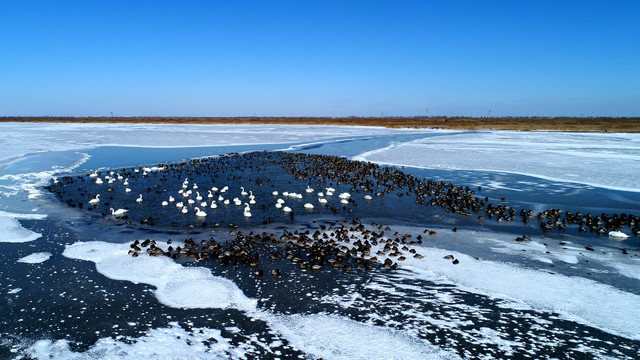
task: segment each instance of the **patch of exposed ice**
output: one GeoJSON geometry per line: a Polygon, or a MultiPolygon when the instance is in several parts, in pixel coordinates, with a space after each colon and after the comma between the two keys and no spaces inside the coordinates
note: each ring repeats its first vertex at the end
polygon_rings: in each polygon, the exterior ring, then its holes
{"type": "Polygon", "coordinates": [[[41,252],[37,253],[34,253],[24,257],[17,260],[17,262],[32,264],[42,263],[43,262],[49,259],[52,255],[51,253],[47,252],[41,252]]]}

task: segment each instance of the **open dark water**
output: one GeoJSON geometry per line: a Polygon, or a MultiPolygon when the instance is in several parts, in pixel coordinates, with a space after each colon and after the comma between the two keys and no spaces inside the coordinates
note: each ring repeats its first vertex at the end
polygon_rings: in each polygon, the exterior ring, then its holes
{"type": "MultiPolygon", "coordinates": [[[[49,355],[55,358],[73,358],[82,354],[90,358],[133,358],[138,351],[156,358],[196,357],[225,358],[367,358],[369,354],[390,354],[398,358],[640,358],[638,332],[619,333],[619,328],[606,328],[595,314],[555,305],[553,300],[532,304],[509,295],[455,282],[460,274],[450,272],[474,261],[495,261],[517,274],[523,269],[545,275],[519,280],[546,293],[560,292],[556,278],[592,281],[638,296],[640,281],[623,273],[615,263],[632,264],[640,250],[637,236],[622,243],[592,232],[580,233],[576,225],[543,233],[536,218],[524,224],[517,215],[512,221],[479,220],[480,212],[465,216],[448,212],[442,207],[416,205],[416,193],[405,187],[380,196],[348,184],[314,178],[296,179],[273,153],[215,158],[210,168],[191,163],[176,169],[145,172],[141,166],[169,165],[188,158],[257,150],[281,150],[283,146],[266,146],[182,149],[100,148],[90,151],[91,159],[66,179],[59,175],[59,194],[48,193],[40,200],[49,217],[43,220],[20,220],[23,227],[43,235],[31,243],[4,244],[0,257],[0,288],[5,289],[6,301],[0,302],[0,358],[27,358],[49,355]],[[231,280],[246,298],[257,300],[254,308],[247,310],[243,306],[184,308],[159,301],[154,285],[108,278],[109,265],[61,255],[73,243],[92,241],[127,245],[136,240],[152,239],[164,245],[170,238],[175,246],[190,238],[197,242],[214,237],[218,243],[233,242],[236,232],[283,234],[353,226],[355,219],[374,232],[383,224],[386,238],[392,239],[408,233],[413,241],[422,236],[421,242],[405,245],[426,258],[409,259],[395,270],[383,267],[379,262],[366,271],[353,259],[351,272],[326,266],[313,272],[284,259],[285,252],[274,245],[259,247],[261,276],[249,265],[180,257],[174,261],[185,267],[208,268],[213,276],[231,280]],[[197,191],[207,203],[206,218],[195,217],[194,209],[201,201],[190,206],[179,192],[186,178],[194,200],[197,191]],[[87,175],[97,169],[102,179],[112,171],[130,180],[127,187],[120,181],[98,185],[87,175]],[[35,264],[16,263],[17,259],[36,252],[51,252],[51,259],[35,264]],[[242,212],[249,198],[240,194],[240,186],[256,195],[249,219],[242,212]],[[319,203],[317,193],[329,187],[336,188],[326,207],[319,203]],[[109,208],[128,208],[127,216],[118,218],[109,214],[109,208]],[[440,252],[458,254],[460,266],[443,259],[440,252]],[[226,205],[217,197],[242,199],[242,206],[226,205]],[[293,216],[275,207],[277,197],[292,209],[293,216]],[[342,206],[337,195],[350,192],[350,203],[342,206]],[[520,245],[514,237],[528,235],[534,241],[520,245]],[[100,193],[101,202],[92,208],[87,201],[100,193]],[[206,197],[213,186],[230,190],[206,197]],[[174,203],[183,201],[189,212],[184,215],[174,203]],[[302,194],[302,199],[283,196],[284,191],[302,194]],[[275,249],[283,254],[279,259],[267,256],[275,249]],[[176,200],[166,206],[160,204],[171,196],[176,200]],[[209,209],[212,199],[218,204],[216,210],[209,209]],[[304,203],[314,204],[313,210],[304,209],[304,203]],[[278,277],[270,274],[275,268],[282,272],[278,277]],[[435,235],[424,234],[425,229],[436,231],[435,235]],[[306,194],[307,185],[315,190],[306,194]],[[142,194],[142,203],[134,201],[142,194]]],[[[510,174],[416,169],[398,169],[417,178],[472,187],[480,199],[538,213],[550,208],[597,214],[640,214],[638,194],[542,180],[510,174]]],[[[294,152],[352,157],[395,140],[375,136],[284,147],[294,152]]],[[[628,304],[604,297],[601,306],[614,308],[628,304]]],[[[518,279],[505,273],[485,273],[487,277],[518,279]]],[[[402,135],[396,141],[409,141],[413,135],[402,135]]]]}

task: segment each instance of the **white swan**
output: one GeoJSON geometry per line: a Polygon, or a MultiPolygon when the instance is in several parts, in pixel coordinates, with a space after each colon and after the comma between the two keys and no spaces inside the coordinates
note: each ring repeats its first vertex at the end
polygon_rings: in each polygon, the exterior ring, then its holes
{"type": "Polygon", "coordinates": [[[130,193],[131,191],[131,189],[130,188],[126,188],[125,191],[126,193],[130,193]]]}
{"type": "Polygon", "coordinates": [[[340,201],[342,203],[340,204],[345,204],[345,205],[349,203],[349,200],[344,198],[340,201]]]}
{"type": "Polygon", "coordinates": [[[245,191],[244,187],[241,187],[241,194],[242,196],[246,196],[249,194],[245,191]]]}
{"type": "Polygon", "coordinates": [[[206,209],[207,205],[207,202],[205,201],[201,202],[200,205],[201,207],[205,207],[206,209]]]}
{"type": "Polygon", "coordinates": [[[237,206],[241,206],[242,205],[242,201],[238,198],[234,198],[233,200],[235,205],[237,206]]]}
{"type": "Polygon", "coordinates": [[[207,216],[206,212],[205,212],[201,210],[197,207],[193,210],[196,212],[196,216],[201,217],[205,217],[207,216]]]}
{"type": "Polygon", "coordinates": [[[229,205],[230,204],[230,200],[229,199],[225,199],[223,203],[225,204],[223,205],[229,205]]]}
{"type": "Polygon", "coordinates": [[[95,172],[90,174],[89,177],[92,178],[98,177],[97,169],[95,172]]]}
{"type": "Polygon", "coordinates": [[[160,204],[163,206],[167,206],[170,204],[166,201],[164,201],[160,204]]]}
{"type": "Polygon", "coordinates": [[[188,199],[187,202],[190,206],[191,205],[195,203],[196,202],[192,199],[188,199]]]}
{"type": "Polygon", "coordinates": [[[219,191],[220,190],[216,187],[212,187],[211,189],[212,193],[213,191],[214,193],[219,191]]]}
{"type": "Polygon", "coordinates": [[[314,189],[310,188],[310,187],[308,184],[306,191],[308,193],[313,193],[314,191],[314,189]]]}
{"type": "Polygon", "coordinates": [[[320,204],[325,205],[327,204],[327,200],[324,198],[319,198],[319,200],[318,200],[320,204]]]}
{"type": "Polygon", "coordinates": [[[209,190],[208,193],[207,197],[209,198],[213,198],[213,193],[212,195],[211,190],[209,190]]]}
{"type": "Polygon", "coordinates": [[[282,204],[279,202],[278,201],[275,205],[275,207],[279,209],[282,208],[282,204]]]}
{"type": "Polygon", "coordinates": [[[216,209],[217,207],[217,205],[213,200],[210,206],[211,209],[216,209]]]}
{"type": "Polygon", "coordinates": [[[174,202],[176,200],[171,196],[170,196],[168,201],[170,202],[174,202]]]}
{"type": "Polygon", "coordinates": [[[89,204],[94,205],[100,202],[100,198],[99,200],[100,194],[97,194],[95,198],[90,200],[89,203],[89,204]]]}
{"type": "Polygon", "coordinates": [[[224,186],[220,191],[222,193],[224,193],[228,191],[229,189],[229,187],[228,186],[224,186]]]}
{"type": "Polygon", "coordinates": [[[224,201],[224,198],[221,194],[218,198],[218,201],[222,201],[220,202],[224,201]]]}
{"type": "Polygon", "coordinates": [[[285,191],[285,192],[282,193],[283,196],[289,196],[289,193],[285,191]]]}
{"type": "Polygon", "coordinates": [[[138,203],[141,203],[143,201],[142,194],[139,194],[139,198],[136,199],[137,204],[138,203]]]}
{"type": "Polygon", "coordinates": [[[292,211],[291,208],[290,208],[287,206],[286,205],[283,209],[284,212],[290,212],[292,211]]]}
{"type": "Polygon", "coordinates": [[[304,208],[307,209],[312,209],[315,207],[310,203],[306,203],[305,205],[304,203],[304,208]]]}
{"type": "Polygon", "coordinates": [[[198,187],[196,183],[194,183],[193,188],[194,190],[198,189],[198,187]]]}
{"type": "Polygon", "coordinates": [[[126,209],[119,209],[114,211],[114,209],[112,208],[110,208],[110,211],[112,215],[117,216],[122,216],[126,213],[129,211],[126,209]]]}
{"type": "Polygon", "coordinates": [[[184,206],[183,202],[178,202],[177,204],[176,202],[176,207],[178,208],[182,208],[184,206]]]}
{"type": "Polygon", "coordinates": [[[278,194],[278,191],[273,191],[272,194],[274,196],[278,196],[279,192],[278,194]]]}
{"type": "Polygon", "coordinates": [[[202,201],[203,199],[203,197],[199,194],[200,193],[196,191],[196,196],[197,194],[196,199],[198,201],[202,201]]]}
{"type": "Polygon", "coordinates": [[[98,177],[97,179],[96,177],[95,183],[99,185],[102,184],[103,184],[103,180],[102,179],[98,177]]]}
{"type": "Polygon", "coordinates": [[[366,200],[372,200],[372,197],[369,195],[365,195],[364,198],[366,200]]]}
{"type": "Polygon", "coordinates": [[[256,201],[254,199],[250,199],[249,204],[254,205],[256,204],[256,201]]]}
{"type": "Polygon", "coordinates": [[[348,199],[352,196],[347,192],[346,192],[339,194],[339,198],[344,199],[348,199]]]}
{"type": "Polygon", "coordinates": [[[124,186],[128,186],[129,185],[128,178],[126,178],[123,183],[124,186]]]}
{"type": "Polygon", "coordinates": [[[245,203],[244,216],[247,217],[251,217],[252,215],[250,211],[251,210],[249,204],[245,203]]]}
{"type": "Polygon", "coordinates": [[[626,239],[630,236],[620,231],[612,231],[608,233],[609,237],[611,237],[617,239],[626,239]]]}
{"type": "Polygon", "coordinates": [[[320,192],[316,195],[319,197],[324,197],[324,196],[323,192],[320,192]]]}
{"type": "Polygon", "coordinates": [[[186,206],[183,206],[182,211],[183,214],[187,214],[188,212],[188,210],[186,206]]]}

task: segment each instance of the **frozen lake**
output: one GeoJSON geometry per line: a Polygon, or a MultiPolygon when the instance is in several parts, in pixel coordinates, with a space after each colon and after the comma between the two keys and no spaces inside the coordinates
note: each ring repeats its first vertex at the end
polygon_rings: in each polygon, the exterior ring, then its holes
{"type": "MultiPolygon", "coordinates": [[[[631,237],[623,241],[558,220],[570,213],[616,216],[640,215],[640,134],[422,130],[320,126],[13,124],[3,122],[0,126],[0,235],[1,332],[0,353],[1,358],[281,358],[367,359],[514,358],[639,358],[640,354],[640,242],[628,220],[620,230],[631,237]],[[267,256],[278,246],[265,245],[259,250],[261,277],[252,266],[227,264],[212,260],[128,255],[133,241],[155,240],[166,252],[169,238],[173,247],[212,238],[232,244],[236,232],[276,235],[337,231],[356,241],[362,232],[353,229],[359,223],[370,232],[382,228],[382,240],[413,239],[413,243],[399,244],[406,259],[394,270],[381,266],[384,255],[370,270],[359,269],[354,258],[352,271],[302,269],[286,260],[267,256]],[[517,211],[513,219],[491,217],[483,210],[464,215],[439,206],[418,204],[416,190],[408,186],[377,196],[375,191],[343,182],[294,175],[317,155],[352,166],[371,162],[379,169],[433,184],[455,184],[467,189],[484,204],[502,205],[517,211]],[[537,213],[553,209],[564,210],[551,230],[543,231],[537,213]],[[273,206],[284,191],[300,193],[300,198],[283,197],[296,216],[289,216],[273,206]],[[240,194],[241,186],[256,194],[250,218],[241,214],[249,196],[240,194]],[[171,196],[184,202],[189,214],[182,215],[176,206],[159,204],[171,196]],[[338,188],[323,207],[317,195],[329,186],[338,188]],[[216,202],[218,209],[208,208],[217,199],[243,198],[241,207],[216,202]],[[130,209],[126,219],[109,215],[109,207],[130,209]],[[59,195],[47,190],[55,179],[66,183],[59,195]],[[206,219],[194,216],[199,202],[207,201],[206,219]],[[230,189],[207,199],[207,192],[214,187],[230,189]],[[533,217],[524,223],[518,213],[530,209],[533,217]],[[197,192],[204,196],[196,205],[186,204],[197,192]],[[182,184],[193,191],[192,197],[181,197],[182,184]],[[346,205],[339,202],[342,191],[352,194],[346,205]],[[102,199],[94,208],[87,203],[99,193],[102,199]],[[314,203],[314,209],[303,209],[304,203],[314,203]],[[242,155],[219,158],[234,152],[242,155]],[[153,226],[143,220],[153,217],[153,226]],[[151,169],[160,165],[173,169],[151,169]]],[[[372,255],[383,250],[382,241],[371,248],[372,255]]]]}

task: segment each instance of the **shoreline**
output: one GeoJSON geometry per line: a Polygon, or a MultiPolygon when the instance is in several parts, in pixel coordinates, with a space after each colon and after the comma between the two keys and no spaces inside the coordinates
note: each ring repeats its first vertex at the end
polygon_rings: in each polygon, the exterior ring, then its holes
{"type": "Polygon", "coordinates": [[[393,128],[425,128],[455,130],[502,130],[525,131],[560,131],[583,132],[620,132],[631,133],[640,132],[640,117],[619,118],[607,117],[592,117],[588,118],[570,117],[504,117],[496,118],[474,117],[327,117],[0,117],[0,122],[32,123],[105,123],[140,124],[198,124],[205,125],[209,124],[224,125],[256,124],[265,125],[319,125],[342,126],[361,126],[393,128]]]}

